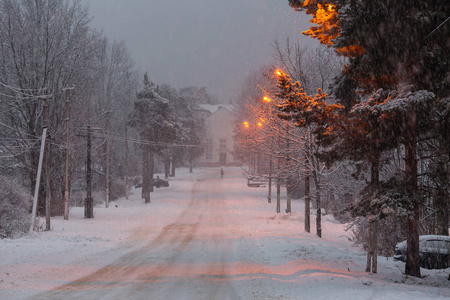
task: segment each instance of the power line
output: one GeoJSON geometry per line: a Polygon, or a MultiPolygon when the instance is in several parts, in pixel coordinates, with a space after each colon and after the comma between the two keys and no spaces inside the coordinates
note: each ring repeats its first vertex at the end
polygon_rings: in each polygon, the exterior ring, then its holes
{"type": "Polygon", "coordinates": [[[35,146],[41,141],[39,139],[34,142],[34,143],[30,145],[24,150],[22,152],[11,155],[4,156],[0,156],[0,159],[7,158],[12,158],[17,157],[21,155],[22,155],[27,152],[35,146]]]}
{"type": "Polygon", "coordinates": [[[424,38],[424,40],[426,39],[437,30],[443,25],[450,19],[450,17],[449,17],[444,21],[437,27],[424,38]]]}
{"type": "Polygon", "coordinates": [[[178,147],[197,148],[199,148],[204,147],[200,145],[184,144],[167,143],[161,142],[155,142],[146,140],[128,139],[125,138],[121,136],[110,136],[113,140],[122,141],[127,141],[132,142],[136,144],[142,144],[158,146],[178,147]]]}
{"type": "MultiPolygon", "coordinates": [[[[24,101],[24,102],[5,110],[0,111],[0,113],[5,113],[11,111],[15,109],[19,109],[19,107],[33,101],[37,100],[36,97],[32,97],[34,98],[26,101],[24,101]]],[[[0,94],[1,95],[6,96],[8,96],[1,93],[0,94]]]]}
{"type": "Polygon", "coordinates": [[[27,135],[34,138],[40,139],[40,137],[21,131],[10,126],[1,122],[0,121],[0,125],[1,125],[7,128],[22,134],[27,135]]]}

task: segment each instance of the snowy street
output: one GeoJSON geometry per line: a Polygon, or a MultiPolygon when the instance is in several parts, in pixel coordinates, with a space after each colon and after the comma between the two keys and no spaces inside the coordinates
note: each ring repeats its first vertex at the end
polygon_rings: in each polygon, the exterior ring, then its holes
{"type": "MultiPolygon", "coordinates": [[[[69,221],[64,221],[62,217],[52,219],[52,231],[35,233],[17,240],[5,239],[0,241],[0,299],[347,299],[449,299],[450,293],[449,270],[422,270],[423,279],[402,276],[404,264],[379,256],[379,274],[364,273],[366,256],[363,251],[353,246],[349,239],[350,234],[330,215],[323,216],[323,239],[303,231],[303,201],[294,200],[292,214],[275,214],[275,203],[267,204],[267,188],[248,188],[240,168],[225,168],[225,179],[220,179],[219,168],[194,169],[194,174],[190,174],[184,169],[177,173],[177,177],[169,179],[171,187],[155,189],[151,196],[152,203],[145,205],[140,198],[140,189],[134,189],[129,200],[121,199],[107,209],[103,206],[94,208],[95,219],[83,219],[83,208],[71,208],[69,221]]],[[[314,216],[311,217],[312,232],[315,232],[314,216]]]]}

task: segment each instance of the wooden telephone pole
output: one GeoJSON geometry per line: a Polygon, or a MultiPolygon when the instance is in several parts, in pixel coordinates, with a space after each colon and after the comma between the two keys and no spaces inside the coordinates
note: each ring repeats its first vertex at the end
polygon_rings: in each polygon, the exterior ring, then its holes
{"type": "MultiPolygon", "coordinates": [[[[92,137],[93,139],[92,132],[94,130],[104,130],[101,128],[92,128],[89,124],[86,128],[82,128],[88,133],[84,134],[77,134],[87,139],[87,147],[86,170],[86,182],[87,186],[86,195],[84,206],[85,207],[84,214],[84,218],[94,218],[93,207],[92,188],[92,137]]],[[[100,137],[94,136],[95,139],[100,137]]]]}
{"type": "Polygon", "coordinates": [[[93,218],[93,208],[92,187],[92,176],[91,155],[91,132],[92,130],[90,125],[88,125],[87,128],[87,159],[86,166],[87,174],[86,172],[87,192],[87,196],[85,200],[85,210],[84,217],[87,218],[93,218]]]}
{"type": "Polygon", "coordinates": [[[64,220],[68,220],[69,210],[70,187],[69,182],[69,147],[69,130],[70,108],[70,90],[72,89],[66,89],[66,99],[65,108],[66,112],[65,129],[66,140],[65,157],[65,188],[64,211],[64,220]]]}
{"type": "Polygon", "coordinates": [[[109,196],[110,190],[109,186],[110,184],[109,180],[110,166],[110,137],[109,139],[110,131],[110,113],[109,109],[106,113],[106,170],[105,181],[106,189],[105,187],[106,193],[105,205],[107,209],[109,206],[109,196]]]}
{"type": "MultiPolygon", "coordinates": [[[[50,224],[51,208],[51,196],[50,173],[50,146],[47,142],[45,146],[46,147],[45,156],[45,185],[46,203],[45,207],[46,217],[46,231],[49,231],[51,228],[50,224]]],[[[44,99],[44,128],[49,128],[49,100],[50,96],[46,96],[44,99]]]]}

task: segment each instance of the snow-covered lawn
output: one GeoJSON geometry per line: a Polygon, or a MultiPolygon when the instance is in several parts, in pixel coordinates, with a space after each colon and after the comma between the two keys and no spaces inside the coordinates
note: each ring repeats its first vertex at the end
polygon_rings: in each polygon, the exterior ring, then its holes
{"type": "MultiPolygon", "coordinates": [[[[364,273],[366,258],[365,253],[352,245],[342,225],[328,215],[323,217],[323,239],[316,237],[314,224],[315,218],[311,216],[311,233],[304,233],[303,201],[297,200],[293,202],[293,214],[275,213],[275,203],[267,204],[267,188],[248,188],[240,168],[226,168],[224,180],[219,179],[219,169],[196,169],[192,175],[183,169],[178,171],[177,178],[170,178],[170,187],[157,189],[151,196],[152,203],[145,206],[140,198],[140,190],[134,190],[129,200],[122,199],[111,203],[110,208],[94,207],[94,219],[83,219],[84,208],[71,208],[68,222],[59,217],[52,219],[52,230],[48,232],[36,232],[31,235],[13,240],[8,239],[0,240],[0,299],[29,299],[93,273],[97,270],[118,260],[127,254],[157,239],[158,235],[185,212],[192,194],[204,192],[195,189],[194,185],[199,178],[217,178],[221,188],[215,192],[225,205],[227,216],[220,227],[213,227],[195,231],[194,242],[203,243],[202,238],[215,238],[227,241],[218,251],[229,251],[220,266],[205,254],[204,258],[196,257],[195,264],[189,265],[188,253],[178,264],[170,264],[170,269],[165,270],[165,276],[187,276],[180,270],[188,268],[190,276],[221,276],[214,279],[226,282],[233,287],[233,296],[226,298],[256,299],[450,299],[450,283],[447,279],[450,270],[422,270],[423,279],[407,277],[403,275],[404,264],[380,256],[378,260],[378,274],[364,273]]],[[[164,295],[160,294],[153,299],[165,299],[164,295]]],[[[282,212],[285,207],[285,199],[282,200],[282,212]]],[[[210,199],[209,205],[214,205],[214,199],[210,199]]],[[[199,294],[197,299],[206,299],[199,294]]],[[[198,248],[186,248],[192,251],[198,248]]],[[[177,295],[177,299],[184,297],[177,295]]]]}

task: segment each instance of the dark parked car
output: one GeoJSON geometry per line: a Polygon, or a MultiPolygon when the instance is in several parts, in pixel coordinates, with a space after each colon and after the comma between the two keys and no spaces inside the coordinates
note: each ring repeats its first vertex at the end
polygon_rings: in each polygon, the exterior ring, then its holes
{"type": "MultiPolygon", "coordinates": [[[[155,188],[163,187],[167,187],[169,186],[169,182],[165,180],[159,179],[161,178],[155,178],[157,179],[153,179],[153,186],[157,187],[155,188]]],[[[136,185],[135,188],[142,188],[142,183],[140,183],[136,185]]]]}
{"type": "MultiPolygon", "coordinates": [[[[425,235],[419,237],[419,244],[420,266],[424,268],[431,269],[444,269],[450,267],[450,237],[441,235],[425,235]]],[[[394,260],[406,262],[407,241],[403,241],[395,246],[395,251],[394,260]]]]}
{"type": "Polygon", "coordinates": [[[169,186],[169,182],[165,180],[159,179],[161,178],[155,178],[157,179],[153,179],[153,186],[157,187],[155,188],[163,187],[167,187],[169,186]]]}

